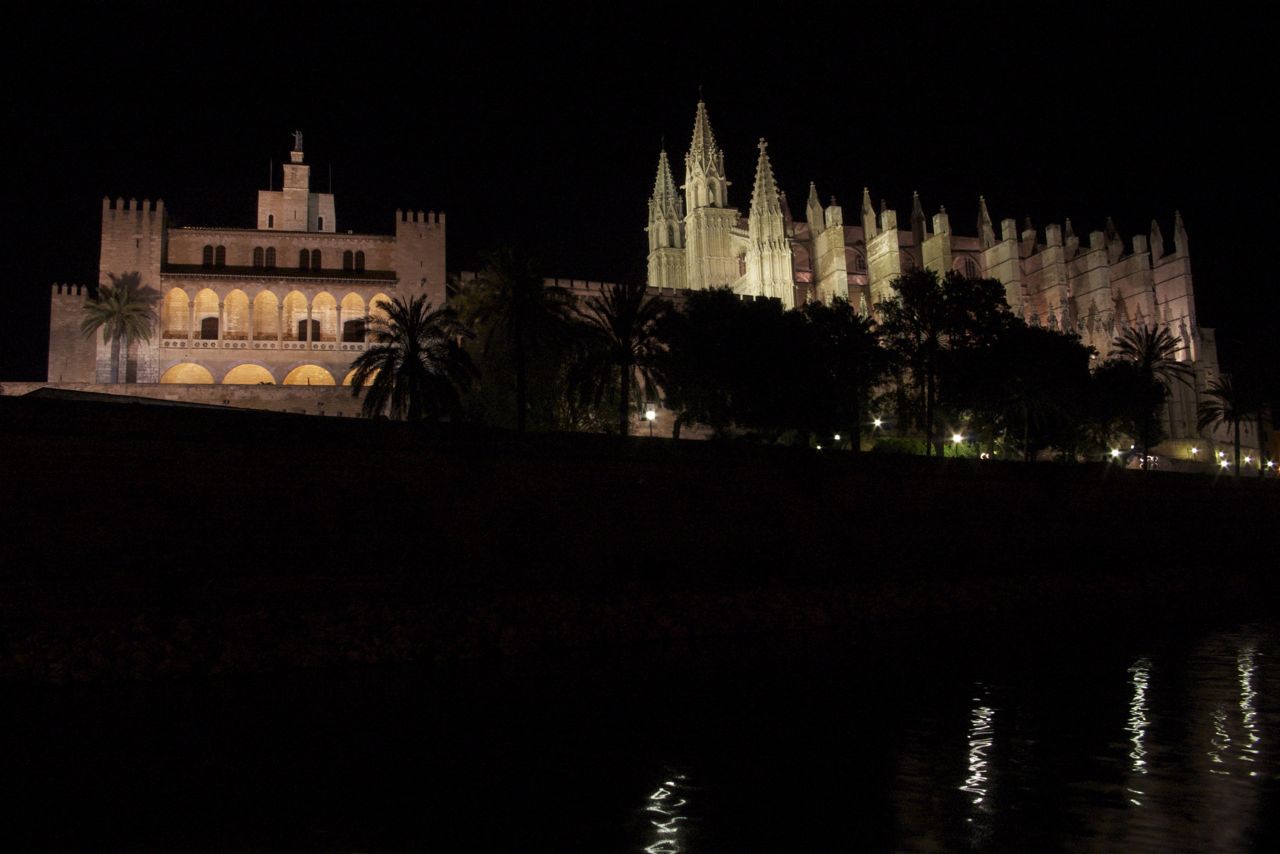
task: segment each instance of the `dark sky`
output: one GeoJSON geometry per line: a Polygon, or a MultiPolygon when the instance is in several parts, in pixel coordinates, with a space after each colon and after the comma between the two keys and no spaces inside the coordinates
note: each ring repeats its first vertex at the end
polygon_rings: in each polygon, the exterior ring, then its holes
{"type": "Polygon", "coordinates": [[[324,190],[331,164],[340,230],[390,232],[396,207],[447,211],[449,270],[474,269],[485,247],[518,243],[539,254],[549,275],[599,279],[639,278],[645,274],[645,210],[663,134],[674,163],[682,164],[700,85],[727,158],[733,205],[748,206],[757,138],[767,136],[776,174],[799,213],[811,179],[842,202],[852,223],[864,184],[906,216],[917,188],[930,214],[945,203],[957,232],[974,234],[977,194],[985,194],[994,218],[1030,216],[1038,228],[1069,215],[1082,238],[1112,215],[1125,237],[1146,232],[1154,215],[1171,241],[1173,211],[1180,207],[1189,229],[1201,322],[1227,341],[1263,342],[1272,273],[1263,267],[1275,194],[1273,139],[1264,129],[1274,105],[1275,65],[1260,22],[1214,12],[1186,18],[1032,3],[991,11],[937,12],[916,4],[799,5],[720,15],[677,5],[613,23],[600,4],[563,12],[417,4],[412,12],[307,3],[273,6],[106,6],[83,12],[32,13],[12,25],[4,88],[10,190],[4,212],[9,258],[6,310],[0,317],[0,379],[44,378],[49,283],[96,280],[101,196],[163,197],[177,224],[250,226],[269,163],[286,157],[294,128],[303,130],[314,184],[324,190]]]}

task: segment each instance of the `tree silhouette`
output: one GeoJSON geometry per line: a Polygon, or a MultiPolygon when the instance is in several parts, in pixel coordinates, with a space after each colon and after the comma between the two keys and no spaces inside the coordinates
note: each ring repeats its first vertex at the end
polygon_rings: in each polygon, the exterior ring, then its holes
{"type": "Polygon", "coordinates": [[[659,323],[672,306],[666,300],[650,296],[642,283],[608,285],[600,295],[588,297],[578,309],[578,314],[589,331],[599,342],[610,363],[618,369],[618,421],[620,436],[628,436],[630,427],[631,392],[638,372],[645,394],[655,393],[659,357],[664,347],[659,335],[659,323]]]}
{"type": "Polygon", "coordinates": [[[492,358],[498,348],[509,348],[514,362],[517,431],[523,433],[527,427],[529,365],[532,352],[557,344],[568,333],[575,299],[565,288],[545,284],[534,261],[517,250],[507,248],[490,253],[486,258],[486,265],[475,282],[467,287],[466,321],[482,332],[481,342],[486,356],[492,358]]]}
{"type": "Polygon", "coordinates": [[[1004,296],[1003,285],[993,280],[967,278],[953,270],[940,278],[935,270],[925,268],[914,270],[892,280],[894,296],[876,306],[886,341],[896,357],[899,370],[907,369],[923,400],[926,455],[934,453],[939,382],[948,351],[986,344],[1013,319],[1004,296]]]}
{"type": "Polygon", "coordinates": [[[1172,382],[1180,382],[1190,387],[1194,380],[1194,371],[1189,362],[1180,361],[1176,358],[1181,346],[1179,340],[1163,327],[1149,326],[1125,327],[1113,342],[1111,358],[1131,362],[1141,378],[1158,384],[1163,390],[1161,398],[1138,424],[1138,438],[1141,446],[1143,470],[1147,470],[1149,450],[1159,429],[1158,421],[1165,401],[1171,392],[1172,382]]]}
{"type": "Polygon", "coordinates": [[[449,307],[433,310],[424,294],[406,299],[402,297],[378,301],[377,306],[386,316],[371,314],[365,318],[372,344],[353,361],[352,394],[358,398],[367,384],[367,392],[362,405],[363,415],[371,418],[385,413],[394,419],[418,420],[456,414],[460,407],[460,392],[468,387],[476,372],[461,342],[472,334],[449,307]]]}
{"type": "Polygon", "coordinates": [[[150,287],[141,286],[141,275],[137,271],[118,275],[107,273],[112,284],[99,286],[96,294],[86,300],[80,330],[84,337],[91,338],[101,328],[104,342],[111,344],[111,384],[120,382],[121,361],[127,361],[128,350],[135,341],[149,341],[155,319],[154,306],[160,294],[150,287]]]}
{"type": "Polygon", "coordinates": [[[1196,425],[1202,430],[1220,424],[1231,430],[1235,452],[1235,477],[1240,478],[1240,423],[1253,415],[1254,404],[1248,395],[1247,389],[1240,388],[1230,374],[1225,374],[1212,381],[1204,391],[1204,397],[1209,398],[1199,404],[1196,425]]]}

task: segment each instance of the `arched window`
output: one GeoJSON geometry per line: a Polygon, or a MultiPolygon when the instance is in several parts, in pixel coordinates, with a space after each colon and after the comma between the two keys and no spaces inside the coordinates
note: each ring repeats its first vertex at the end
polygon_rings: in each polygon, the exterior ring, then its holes
{"type": "Polygon", "coordinates": [[[225,246],[220,245],[215,248],[215,258],[214,263],[216,267],[224,267],[226,262],[226,253],[225,246]]]}
{"type": "Polygon", "coordinates": [[[276,251],[274,247],[267,247],[265,254],[265,266],[268,268],[274,268],[276,265],[276,251]]]}
{"type": "Polygon", "coordinates": [[[270,229],[274,228],[274,215],[269,213],[267,223],[267,228],[270,229]]]}
{"type": "Polygon", "coordinates": [[[320,270],[322,266],[321,262],[322,260],[321,251],[317,249],[311,251],[311,267],[316,270],[320,270]]]}
{"type": "Polygon", "coordinates": [[[346,250],[343,254],[343,271],[352,271],[354,264],[354,258],[352,250],[346,250]]]}
{"type": "Polygon", "coordinates": [[[210,245],[204,245],[202,252],[202,265],[208,267],[213,265],[214,257],[213,247],[210,245]]]}
{"type": "Polygon", "coordinates": [[[299,255],[299,261],[298,265],[300,270],[307,270],[310,265],[310,253],[305,249],[301,249],[299,255]]]}
{"type": "Polygon", "coordinates": [[[969,256],[965,256],[963,269],[966,277],[973,279],[978,278],[980,274],[979,267],[973,257],[969,256]]]}
{"type": "Polygon", "coordinates": [[[324,230],[324,216],[318,216],[318,220],[317,229],[319,232],[324,230]]]}
{"type": "Polygon", "coordinates": [[[365,253],[361,250],[355,252],[355,258],[354,262],[356,272],[363,272],[365,269],[365,253]]]}
{"type": "Polygon", "coordinates": [[[252,263],[254,268],[261,268],[264,264],[264,252],[262,247],[254,247],[252,255],[252,263]]]}
{"type": "Polygon", "coordinates": [[[865,273],[867,269],[865,257],[860,253],[854,253],[854,271],[860,273],[865,273]]]}

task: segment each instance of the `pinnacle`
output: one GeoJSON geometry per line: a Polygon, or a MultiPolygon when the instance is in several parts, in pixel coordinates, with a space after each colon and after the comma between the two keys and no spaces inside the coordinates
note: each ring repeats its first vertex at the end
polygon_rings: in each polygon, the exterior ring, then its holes
{"type": "Polygon", "coordinates": [[[707,113],[705,102],[699,99],[696,110],[694,130],[689,152],[690,158],[700,163],[705,167],[718,151],[716,142],[707,113]]]}
{"type": "Polygon", "coordinates": [[[764,210],[774,211],[779,210],[779,201],[778,190],[776,182],[767,153],[767,143],[762,137],[757,145],[760,153],[758,161],[751,205],[753,212],[759,206],[764,210]]]}
{"type": "Polygon", "coordinates": [[[673,177],[665,148],[660,151],[654,190],[654,199],[660,199],[667,196],[674,196],[676,191],[673,177]]]}

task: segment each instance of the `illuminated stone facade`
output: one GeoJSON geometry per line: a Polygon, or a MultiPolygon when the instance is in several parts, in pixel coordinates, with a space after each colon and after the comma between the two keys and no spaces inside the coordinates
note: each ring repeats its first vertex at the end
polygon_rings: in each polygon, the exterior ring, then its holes
{"type": "MultiPolygon", "coordinates": [[[[256,228],[172,227],[163,202],[103,199],[99,284],[111,284],[111,278],[137,274],[141,284],[158,291],[157,328],[150,342],[136,342],[122,361],[118,379],[128,383],[263,385],[339,385],[348,382],[351,361],[365,348],[364,318],[380,298],[426,294],[436,306],[445,300],[445,214],[396,211],[393,234],[339,233],[333,194],[312,192],[300,133],[285,168],[282,189],[259,191],[256,228]]],[[[55,284],[52,295],[48,381],[64,384],[108,383],[112,373],[110,345],[85,341],[79,332],[87,288],[55,284]]]]}
{"type": "Polygon", "coordinates": [[[811,182],[802,220],[793,219],[786,195],[779,188],[762,138],[748,216],[729,206],[724,153],[716,141],[704,102],[698,101],[690,150],[685,154],[685,182],[678,193],[666,151],[660,152],[654,191],[648,206],[648,285],[659,288],[694,289],[727,286],[740,295],[778,298],[787,307],[844,296],[865,314],[891,295],[890,283],[897,276],[920,267],[1000,280],[1012,311],[1031,324],[1075,332],[1105,359],[1120,328],[1154,324],[1162,325],[1183,344],[1180,357],[1196,365],[1197,390],[1175,384],[1168,425],[1172,437],[1196,436],[1195,409],[1200,391],[1219,371],[1213,330],[1199,327],[1196,317],[1187,235],[1180,214],[1174,214],[1172,253],[1154,219],[1149,233],[1124,241],[1110,220],[1082,242],[1069,220],[1037,230],[1028,221],[1020,231],[1014,219],[1003,219],[997,232],[984,199],[978,198],[977,236],[956,235],[945,209],[928,218],[918,196],[914,196],[909,229],[899,229],[897,213],[882,202],[877,214],[869,190],[863,189],[859,225],[844,224],[843,210],[833,197],[825,206],[811,182]]]}

